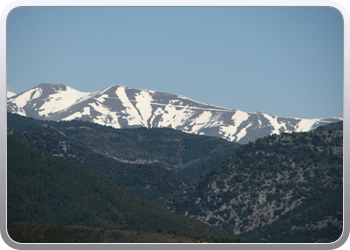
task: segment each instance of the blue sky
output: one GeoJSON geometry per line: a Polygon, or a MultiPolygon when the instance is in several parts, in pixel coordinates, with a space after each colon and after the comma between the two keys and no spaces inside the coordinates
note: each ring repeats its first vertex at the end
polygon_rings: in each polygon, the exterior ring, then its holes
{"type": "Polygon", "coordinates": [[[147,89],[183,95],[200,102],[248,112],[260,111],[279,116],[305,118],[343,117],[343,20],[340,12],[333,8],[325,7],[67,7],[20,7],[11,11],[7,20],[7,82],[8,90],[19,93],[43,83],[61,83],[81,91],[92,92],[113,85],[120,85],[142,89],[147,89]]]}

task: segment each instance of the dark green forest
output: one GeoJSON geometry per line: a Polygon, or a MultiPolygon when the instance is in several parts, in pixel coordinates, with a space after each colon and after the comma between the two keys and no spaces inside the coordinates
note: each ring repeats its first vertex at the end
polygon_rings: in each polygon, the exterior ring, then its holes
{"type": "Polygon", "coordinates": [[[238,235],[246,240],[254,242],[332,242],[339,238],[342,232],[343,200],[343,137],[342,130],[326,130],[320,131],[314,131],[303,133],[297,133],[274,135],[259,139],[254,143],[243,145],[230,157],[182,190],[177,192],[165,202],[165,206],[180,214],[185,214],[238,235]]]}
{"type": "Polygon", "coordinates": [[[200,237],[233,238],[230,234],[190,218],[172,213],[157,205],[129,192],[123,188],[76,165],[72,162],[68,162],[58,157],[50,156],[30,147],[17,137],[13,135],[8,135],[8,153],[7,157],[8,165],[8,188],[7,211],[8,221],[29,221],[99,227],[128,228],[133,230],[154,232],[158,230],[164,232],[173,232],[200,237]]]}
{"type": "MultiPolygon", "coordinates": [[[[69,140],[94,152],[123,162],[149,164],[171,170],[175,171],[189,181],[192,181],[231,155],[241,145],[219,138],[190,134],[168,128],[159,128],[149,129],[145,128],[125,129],[118,129],[93,123],[74,120],[57,122],[51,121],[41,121],[30,118],[23,117],[16,114],[7,113],[8,132],[23,131],[31,127],[48,128],[55,130],[62,135],[66,136],[69,140]]],[[[29,137],[28,142],[33,141],[29,137]]],[[[41,145],[44,147],[46,143],[41,145]]]]}
{"type": "Polygon", "coordinates": [[[189,181],[175,172],[167,170],[159,166],[148,164],[134,164],[124,163],[94,152],[76,143],[70,141],[67,137],[62,135],[56,130],[44,127],[35,127],[19,131],[15,131],[14,134],[22,139],[29,145],[48,155],[54,155],[59,156],[93,173],[103,177],[121,186],[138,195],[151,201],[159,203],[165,198],[184,185],[189,181]]]}

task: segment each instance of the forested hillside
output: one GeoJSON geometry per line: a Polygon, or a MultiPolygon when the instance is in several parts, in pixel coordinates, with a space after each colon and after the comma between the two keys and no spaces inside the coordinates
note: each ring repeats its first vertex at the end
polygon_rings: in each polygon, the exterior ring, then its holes
{"type": "Polygon", "coordinates": [[[19,222],[13,221],[8,224],[8,232],[11,238],[17,242],[34,243],[247,243],[245,241],[235,237],[224,238],[191,236],[177,233],[175,231],[161,232],[161,230],[157,230],[157,232],[137,231],[124,228],[94,227],[80,226],[61,224],[57,224],[33,222],[19,222]]]}
{"type": "Polygon", "coordinates": [[[41,121],[8,113],[7,115],[8,133],[26,129],[30,127],[45,127],[54,129],[62,135],[66,136],[70,141],[87,148],[92,151],[124,163],[145,164],[150,164],[174,171],[178,173],[190,181],[195,179],[231,155],[241,145],[219,138],[189,134],[172,129],[167,128],[145,129],[147,128],[129,129],[116,129],[88,122],[76,121],[59,122],[47,121],[41,121]]]}
{"type": "Polygon", "coordinates": [[[109,227],[127,227],[135,230],[171,232],[175,231],[200,237],[212,236],[224,238],[238,235],[250,242],[331,242],[337,240],[342,232],[343,202],[343,133],[342,122],[320,127],[313,131],[269,136],[242,146],[216,138],[188,134],[168,128],[148,129],[116,129],[82,121],[57,122],[35,120],[8,113],[8,134],[12,134],[8,143],[8,165],[8,184],[12,186],[9,195],[9,218],[42,222],[109,227]],[[164,210],[134,194],[160,204],[181,216],[170,215],[164,210]],[[227,232],[223,233],[202,225],[212,225],[227,232]],[[26,143],[41,152],[23,146],[17,136],[26,143]],[[183,215],[196,220],[185,221],[183,215]],[[163,214],[156,215],[154,209],[163,214]],[[141,223],[146,217],[148,222],[141,223]]]}
{"type": "Polygon", "coordinates": [[[287,134],[273,135],[242,146],[229,158],[168,199],[164,205],[173,211],[224,229],[228,232],[237,234],[249,241],[258,242],[332,242],[339,238],[342,232],[343,200],[343,130],[326,130],[287,134]]]}
{"type": "Polygon", "coordinates": [[[76,165],[72,162],[68,162],[58,157],[50,156],[30,147],[17,137],[13,135],[8,135],[7,142],[7,176],[7,218],[9,222],[14,221],[31,221],[51,223],[101,227],[112,227],[119,228],[123,227],[136,230],[155,232],[159,230],[163,232],[173,232],[200,237],[206,237],[233,238],[229,234],[196,220],[172,213],[157,205],[131,193],[123,188],[76,165]]]}
{"type": "Polygon", "coordinates": [[[33,147],[48,155],[58,156],[68,161],[71,161],[89,171],[100,176],[104,177],[112,182],[117,184],[142,197],[154,202],[160,202],[187,183],[187,180],[176,172],[167,170],[159,166],[148,164],[133,164],[120,162],[100,154],[93,152],[85,147],[73,142],[58,132],[57,130],[45,127],[35,127],[11,132],[21,138],[24,142],[33,147]]]}

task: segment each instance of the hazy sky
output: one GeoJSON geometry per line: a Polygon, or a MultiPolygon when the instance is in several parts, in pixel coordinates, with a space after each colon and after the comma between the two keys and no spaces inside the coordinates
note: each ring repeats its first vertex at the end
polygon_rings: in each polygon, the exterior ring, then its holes
{"type": "Polygon", "coordinates": [[[200,102],[248,112],[260,111],[279,116],[305,118],[343,117],[343,20],[340,12],[333,8],[325,7],[20,7],[9,13],[7,24],[7,80],[8,90],[19,93],[43,83],[62,83],[80,91],[91,92],[113,85],[121,85],[136,88],[153,90],[183,95],[200,102]]]}

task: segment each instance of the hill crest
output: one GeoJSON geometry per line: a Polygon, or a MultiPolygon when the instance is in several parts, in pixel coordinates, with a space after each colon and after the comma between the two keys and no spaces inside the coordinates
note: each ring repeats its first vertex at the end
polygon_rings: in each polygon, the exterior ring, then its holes
{"type": "Polygon", "coordinates": [[[279,134],[283,132],[304,132],[314,129],[319,126],[343,120],[337,117],[314,119],[306,119],[279,117],[260,112],[245,112],[238,110],[232,110],[194,101],[184,96],[148,90],[143,90],[117,85],[111,86],[102,90],[93,92],[81,92],[62,84],[41,84],[31,89],[11,97],[7,99],[7,112],[14,113],[33,118],[58,121],[75,119],[92,122],[117,128],[145,127],[149,128],[162,127],[170,127],[188,133],[218,137],[243,144],[273,134],[279,134]]]}

